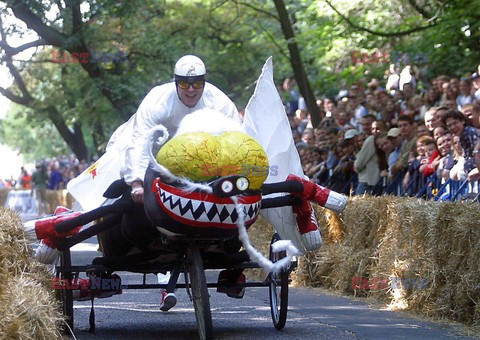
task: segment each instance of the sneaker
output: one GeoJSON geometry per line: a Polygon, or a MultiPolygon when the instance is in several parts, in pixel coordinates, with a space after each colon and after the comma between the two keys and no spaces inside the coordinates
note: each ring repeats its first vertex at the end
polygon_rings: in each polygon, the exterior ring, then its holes
{"type": "Polygon", "coordinates": [[[316,184],[306,179],[290,174],[287,178],[287,180],[293,180],[299,182],[303,184],[304,188],[303,192],[292,192],[291,194],[304,200],[312,201],[320,205],[337,213],[341,213],[345,208],[348,201],[348,197],[342,194],[336,192],[329,189],[316,184]]]}
{"type": "Polygon", "coordinates": [[[242,273],[235,279],[234,277],[232,280],[232,271],[226,270],[222,270],[219,275],[218,280],[217,292],[221,293],[225,293],[228,297],[239,299],[243,298],[245,291],[245,287],[234,286],[240,284],[245,284],[246,280],[246,276],[242,273]]]}
{"type": "Polygon", "coordinates": [[[106,298],[110,297],[114,295],[122,294],[121,279],[116,273],[107,277],[99,277],[97,278],[94,286],[91,279],[78,279],[77,281],[80,288],[73,291],[73,299],[76,301],[87,301],[93,298],[106,298]],[[104,283],[105,278],[109,280],[108,283],[104,283]],[[102,285],[108,284],[108,288],[102,286],[102,285]],[[113,285],[113,288],[109,288],[113,285]]]}
{"type": "Polygon", "coordinates": [[[160,310],[165,311],[165,312],[168,311],[176,305],[177,301],[175,293],[167,293],[167,291],[166,290],[162,290],[162,298],[160,310]]]}
{"type": "Polygon", "coordinates": [[[175,293],[167,293],[167,292],[164,288],[162,291],[162,302],[160,305],[160,310],[166,312],[167,312],[174,307],[177,303],[177,295],[176,297],[175,293]]]}
{"type": "Polygon", "coordinates": [[[313,251],[321,247],[323,242],[321,236],[316,219],[315,213],[311,207],[310,202],[306,201],[302,201],[302,205],[294,206],[292,207],[296,218],[297,224],[301,239],[303,245],[307,251],[313,251]]]}

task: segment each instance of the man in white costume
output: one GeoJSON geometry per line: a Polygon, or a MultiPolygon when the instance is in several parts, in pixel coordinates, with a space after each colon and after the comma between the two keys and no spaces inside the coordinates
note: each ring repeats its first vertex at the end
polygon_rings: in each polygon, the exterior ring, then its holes
{"type": "Polygon", "coordinates": [[[208,108],[221,112],[226,116],[240,122],[240,118],[236,106],[225,94],[212,84],[205,82],[206,69],[200,58],[192,55],[186,55],[178,60],[174,68],[175,81],[155,87],[149,92],[140,105],[136,113],[128,123],[132,125],[132,129],[129,135],[122,134],[122,138],[129,138],[131,143],[127,146],[125,154],[125,167],[123,171],[123,178],[132,188],[132,197],[135,202],[143,203],[143,179],[149,163],[149,155],[145,148],[149,144],[148,133],[152,127],[161,124],[168,130],[170,136],[174,135],[182,119],[187,115],[199,109],[208,108]]]}

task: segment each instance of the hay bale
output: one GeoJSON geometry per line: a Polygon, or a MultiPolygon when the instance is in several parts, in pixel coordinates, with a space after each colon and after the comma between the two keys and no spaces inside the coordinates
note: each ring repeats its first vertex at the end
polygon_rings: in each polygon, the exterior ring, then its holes
{"type": "Polygon", "coordinates": [[[35,261],[31,257],[32,251],[25,237],[23,226],[19,216],[14,212],[8,209],[0,208],[0,283],[0,316],[0,338],[5,339],[53,339],[62,337],[59,332],[62,320],[62,316],[51,286],[51,276],[46,266],[35,261]]]}
{"type": "Polygon", "coordinates": [[[24,268],[28,268],[32,261],[31,257],[32,251],[25,237],[23,225],[18,214],[11,210],[4,208],[0,208],[0,261],[8,270],[12,275],[18,275],[26,269],[24,268]]]}
{"type": "MultiPolygon", "coordinates": [[[[248,233],[251,243],[260,253],[268,258],[269,254],[270,246],[271,239],[274,233],[274,229],[262,216],[258,216],[255,222],[248,228],[248,233]]],[[[261,269],[246,269],[245,273],[248,279],[253,280],[258,280],[263,281],[266,277],[267,274],[261,269]]]]}
{"type": "Polygon", "coordinates": [[[430,316],[453,319],[469,325],[480,325],[480,319],[480,246],[480,229],[477,224],[480,219],[479,204],[464,202],[445,203],[398,197],[372,197],[366,196],[351,198],[344,212],[339,215],[318,211],[319,223],[326,245],[316,252],[309,254],[301,261],[298,271],[299,282],[314,286],[321,285],[346,293],[365,296],[389,303],[392,308],[408,309],[430,316]],[[352,290],[352,277],[371,279],[398,278],[420,280],[427,280],[426,287],[412,286],[396,289],[352,290]]]}
{"type": "Polygon", "coordinates": [[[74,199],[72,195],[65,189],[61,189],[63,190],[46,190],[46,197],[48,213],[50,213],[50,214],[54,212],[56,207],[59,206],[63,206],[68,208],[72,208],[74,203],[74,199]]]}
{"type": "Polygon", "coordinates": [[[43,286],[34,278],[29,275],[18,275],[14,276],[2,270],[0,273],[0,278],[3,286],[0,292],[0,313],[2,316],[0,319],[0,337],[4,339],[58,339],[62,337],[59,331],[62,322],[62,318],[58,312],[58,306],[52,292],[48,290],[43,286]]]}

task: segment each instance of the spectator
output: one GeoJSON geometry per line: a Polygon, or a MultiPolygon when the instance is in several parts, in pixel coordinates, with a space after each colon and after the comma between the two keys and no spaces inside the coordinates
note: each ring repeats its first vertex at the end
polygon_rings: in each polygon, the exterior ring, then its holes
{"type": "Polygon", "coordinates": [[[405,140],[405,142],[402,146],[397,162],[393,165],[392,169],[392,175],[395,176],[399,173],[403,172],[407,169],[408,165],[408,161],[410,157],[410,154],[412,151],[415,157],[417,155],[416,150],[416,143],[417,139],[416,130],[413,124],[413,119],[408,116],[400,116],[399,118],[398,127],[402,136],[405,140]]]}
{"type": "Polygon", "coordinates": [[[375,117],[367,117],[362,118],[362,125],[364,132],[367,137],[360,150],[355,156],[354,169],[358,176],[358,184],[355,191],[355,195],[369,194],[373,193],[374,186],[376,185],[380,178],[380,172],[378,164],[378,159],[376,154],[374,136],[370,133],[372,132],[371,125],[375,117]]]}
{"type": "Polygon", "coordinates": [[[465,104],[467,105],[463,106],[462,112],[469,121],[472,126],[478,130],[479,128],[480,130],[480,107],[476,104],[465,104]]]}
{"type": "Polygon", "coordinates": [[[438,92],[433,88],[427,91],[424,96],[424,100],[423,102],[424,104],[422,110],[425,111],[431,109],[431,108],[436,106],[440,106],[440,96],[438,92]]]}
{"type": "Polygon", "coordinates": [[[354,153],[354,144],[353,139],[347,139],[340,142],[338,146],[342,149],[342,154],[338,153],[336,157],[340,157],[338,162],[334,168],[331,175],[329,183],[329,188],[335,191],[346,194],[350,194],[350,189],[351,189],[349,185],[350,181],[355,174],[353,167],[354,162],[355,158],[354,153]]]}
{"type": "Polygon", "coordinates": [[[383,132],[378,132],[380,133],[375,134],[375,143],[376,151],[378,162],[380,173],[380,177],[388,179],[389,175],[389,168],[388,159],[391,152],[393,151],[394,147],[391,141],[388,137],[387,133],[383,132]]]}
{"type": "Polygon", "coordinates": [[[437,147],[439,151],[441,158],[437,170],[437,176],[442,179],[442,185],[450,176],[450,171],[454,164],[452,144],[452,135],[448,132],[447,132],[437,138],[437,147]]]}
{"type": "Polygon", "coordinates": [[[380,112],[380,117],[387,125],[387,127],[391,127],[396,126],[398,117],[399,117],[399,110],[393,99],[389,99],[386,104],[384,109],[380,112]]]}
{"type": "Polygon", "coordinates": [[[51,173],[50,175],[48,189],[51,190],[57,190],[65,188],[63,186],[64,184],[62,175],[60,171],[59,166],[57,162],[53,162],[51,169],[51,173]]]}
{"type": "Polygon", "coordinates": [[[446,127],[442,125],[437,127],[436,127],[433,132],[433,137],[435,141],[441,136],[448,132],[449,132],[446,128],[446,127]]]}
{"type": "Polygon", "coordinates": [[[424,136],[417,139],[416,146],[416,156],[413,151],[410,152],[409,159],[408,168],[403,180],[403,189],[412,188],[411,192],[415,192],[423,182],[422,173],[420,167],[428,162],[426,154],[426,144],[434,140],[428,136],[424,136]]]}
{"type": "Polygon", "coordinates": [[[425,144],[425,154],[427,161],[427,163],[421,165],[419,170],[422,175],[426,178],[434,174],[438,166],[441,157],[437,148],[436,142],[430,137],[430,139],[426,140],[424,144],[425,144]]]}
{"type": "Polygon", "coordinates": [[[439,107],[432,107],[426,112],[424,117],[425,125],[427,128],[429,132],[433,132],[434,129],[442,124],[441,117],[437,114],[438,108],[439,107]]]}
{"type": "Polygon", "coordinates": [[[431,135],[425,124],[422,122],[423,123],[418,122],[417,127],[417,137],[420,137],[425,135],[427,136],[431,136],[431,135]]]}
{"type": "Polygon", "coordinates": [[[47,213],[47,203],[46,192],[47,186],[49,182],[49,179],[45,165],[41,163],[36,163],[36,169],[32,175],[32,179],[33,187],[38,204],[39,214],[42,215],[47,213]]]}
{"type": "Polygon", "coordinates": [[[357,145],[359,151],[363,145],[363,144],[368,136],[364,133],[359,133],[357,136],[357,145]]]}
{"type": "Polygon", "coordinates": [[[478,134],[476,129],[472,127],[467,119],[461,112],[455,110],[447,111],[443,118],[443,122],[447,127],[453,136],[458,136],[461,147],[463,151],[464,165],[465,169],[464,169],[467,174],[475,168],[475,163],[473,157],[473,151],[476,144],[478,140],[478,134]]]}
{"type": "Polygon", "coordinates": [[[338,139],[338,131],[335,127],[331,127],[326,130],[326,132],[325,137],[327,146],[332,147],[337,143],[338,139]]]}
{"type": "MultiPolygon", "coordinates": [[[[361,95],[357,95],[357,96],[353,98],[355,105],[356,105],[354,109],[354,120],[356,125],[354,126],[361,132],[363,132],[362,127],[360,124],[361,119],[367,115],[368,114],[368,110],[363,106],[363,96],[361,95]]],[[[373,118],[376,119],[376,117],[373,118]]]]}
{"type": "Polygon", "coordinates": [[[480,74],[478,73],[474,73],[470,79],[471,80],[475,91],[474,94],[475,100],[478,102],[476,103],[480,103],[480,74]]]}
{"type": "Polygon", "coordinates": [[[469,80],[464,79],[460,81],[459,86],[459,92],[460,92],[456,99],[456,103],[458,111],[462,111],[463,107],[468,104],[472,104],[474,101],[474,97],[471,93],[471,84],[469,80]]]}
{"type": "Polygon", "coordinates": [[[393,178],[392,177],[392,173],[391,171],[393,166],[396,162],[400,154],[400,151],[403,144],[403,138],[400,133],[400,130],[397,128],[392,128],[387,132],[387,137],[392,145],[393,148],[388,157],[388,163],[389,179],[393,178]]]}
{"type": "Polygon", "coordinates": [[[305,144],[303,145],[310,146],[314,146],[315,144],[315,137],[312,129],[306,129],[303,133],[301,142],[305,144]]]}
{"type": "Polygon", "coordinates": [[[21,169],[20,180],[20,184],[22,189],[32,189],[32,177],[22,165],[21,169]]]}
{"type": "Polygon", "coordinates": [[[465,166],[464,162],[463,151],[460,140],[460,136],[453,135],[453,140],[454,160],[454,164],[450,172],[450,179],[458,181],[464,181],[468,175],[465,171],[465,166]]]}
{"type": "Polygon", "coordinates": [[[388,130],[386,125],[384,121],[380,120],[376,120],[372,122],[371,126],[372,134],[375,135],[381,132],[386,134],[388,130]]]}

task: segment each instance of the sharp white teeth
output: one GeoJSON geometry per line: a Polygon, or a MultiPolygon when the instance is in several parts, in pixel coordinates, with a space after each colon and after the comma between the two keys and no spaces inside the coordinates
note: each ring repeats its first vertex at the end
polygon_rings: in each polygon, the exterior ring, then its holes
{"type": "MultiPolygon", "coordinates": [[[[230,224],[235,224],[232,218],[232,214],[236,214],[236,209],[235,204],[218,204],[210,202],[198,200],[193,200],[162,190],[161,195],[162,201],[166,207],[168,209],[178,216],[182,217],[188,220],[195,221],[230,224]],[[225,216],[221,213],[226,209],[228,216],[222,220],[220,216],[225,216]],[[201,215],[195,218],[194,213],[200,208],[201,215]],[[212,219],[208,218],[214,213],[212,219]]],[[[255,212],[258,212],[260,206],[260,202],[256,202],[252,204],[243,204],[243,208],[245,212],[246,221],[251,221],[255,216],[255,212]],[[252,213],[249,214],[249,209],[252,213]]]]}
{"type": "MultiPolygon", "coordinates": [[[[207,214],[211,209],[213,207],[214,203],[204,201],[206,202],[204,202],[205,208],[205,212],[204,214],[207,214]]],[[[201,215],[203,216],[203,214],[201,215]]]]}
{"type": "Polygon", "coordinates": [[[204,202],[197,200],[191,200],[194,213],[196,210],[197,212],[198,207],[204,202]]]}

